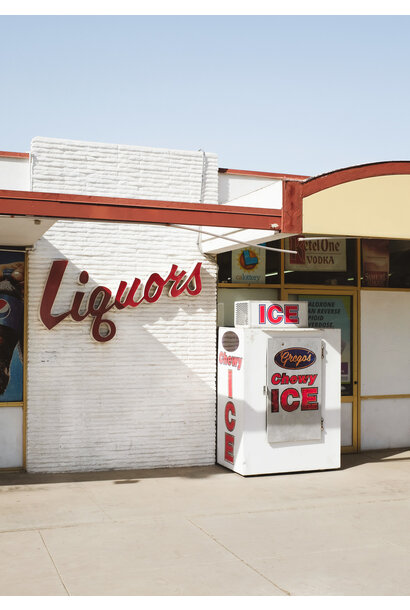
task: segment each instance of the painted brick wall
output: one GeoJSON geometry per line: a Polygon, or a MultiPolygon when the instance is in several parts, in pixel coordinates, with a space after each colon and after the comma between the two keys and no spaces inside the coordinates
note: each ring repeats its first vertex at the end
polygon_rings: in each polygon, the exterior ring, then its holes
{"type": "MultiPolygon", "coordinates": [[[[152,225],[143,225],[58,221],[37,244],[29,259],[27,470],[51,472],[102,469],[139,468],[212,464],[215,460],[216,290],[216,265],[198,253],[196,233],[152,225]],[[131,282],[135,276],[145,280],[154,270],[165,277],[173,262],[188,271],[196,261],[202,261],[203,292],[195,297],[184,294],[173,300],[165,292],[155,304],[142,303],[138,308],[112,312],[106,316],[116,323],[117,335],[105,344],[91,340],[89,318],[79,324],[67,319],[50,331],[45,329],[38,317],[39,303],[51,260],[65,257],[70,261],[53,313],[69,309],[79,272],[86,268],[90,276],[87,288],[102,284],[115,292],[121,279],[131,282]]],[[[217,203],[217,157],[207,153],[205,189],[202,182],[202,153],[35,138],[32,143],[33,165],[32,190],[41,191],[200,201],[202,187],[206,202],[217,203]]]]}

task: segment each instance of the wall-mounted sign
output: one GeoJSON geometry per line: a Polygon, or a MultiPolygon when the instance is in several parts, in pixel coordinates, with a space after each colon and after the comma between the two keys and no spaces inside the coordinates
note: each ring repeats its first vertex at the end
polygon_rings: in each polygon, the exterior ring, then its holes
{"type": "Polygon", "coordinates": [[[287,240],[286,249],[296,250],[298,254],[285,254],[285,269],[295,271],[327,271],[346,271],[346,240],[342,239],[322,239],[302,241],[298,241],[298,237],[292,237],[287,240]]]}
{"type": "MultiPolygon", "coordinates": [[[[40,308],[40,318],[46,328],[51,329],[69,316],[76,322],[80,322],[88,316],[92,317],[91,332],[92,336],[96,341],[105,342],[113,338],[117,332],[114,322],[104,317],[111,309],[115,308],[120,310],[126,307],[138,307],[142,302],[153,303],[159,299],[166,285],[170,282],[169,296],[175,298],[185,292],[190,295],[198,295],[202,288],[200,273],[202,263],[198,262],[190,274],[184,270],[178,271],[177,265],[172,265],[171,270],[164,279],[157,272],[150,275],[144,286],[139,278],[135,278],[129,289],[126,281],[121,280],[115,298],[109,289],[103,286],[97,286],[87,297],[86,293],[78,291],[74,294],[71,307],[68,311],[58,314],[53,314],[52,310],[69,260],[56,260],[52,264],[44,290],[40,308]],[[139,298],[135,298],[138,290],[140,290],[139,298]]],[[[78,282],[84,286],[89,282],[89,274],[85,271],[81,271],[78,282]]]]}
{"type": "Polygon", "coordinates": [[[383,287],[388,286],[389,280],[389,240],[385,239],[363,239],[362,242],[363,280],[363,285],[370,287],[383,287]]]}
{"type": "Polygon", "coordinates": [[[265,250],[254,246],[232,251],[232,283],[265,283],[265,271],[266,267],[265,250]]]}

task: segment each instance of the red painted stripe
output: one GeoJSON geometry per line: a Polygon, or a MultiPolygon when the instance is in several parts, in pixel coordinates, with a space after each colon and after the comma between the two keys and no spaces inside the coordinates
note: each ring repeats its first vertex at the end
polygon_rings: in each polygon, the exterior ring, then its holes
{"type": "Polygon", "coordinates": [[[167,224],[177,224],[264,229],[270,229],[272,224],[278,224],[280,229],[282,219],[280,210],[270,210],[250,207],[226,206],[215,204],[206,204],[137,199],[103,197],[56,193],[43,193],[27,191],[18,191],[0,190],[0,214],[31,216],[50,218],[62,218],[84,220],[99,220],[167,224]]]}
{"type": "Polygon", "coordinates": [[[29,158],[29,153],[12,152],[6,151],[0,151],[0,157],[17,158],[29,158]]]}

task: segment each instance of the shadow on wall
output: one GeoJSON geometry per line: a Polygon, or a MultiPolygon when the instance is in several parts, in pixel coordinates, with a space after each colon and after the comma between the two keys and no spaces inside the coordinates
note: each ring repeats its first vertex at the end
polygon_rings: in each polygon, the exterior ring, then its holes
{"type": "MultiPolygon", "coordinates": [[[[95,342],[89,335],[92,320],[90,315],[78,323],[68,316],[48,331],[39,320],[37,315],[46,278],[45,261],[67,258],[48,242],[45,250],[37,252],[30,261],[29,273],[34,275],[29,305],[28,428],[27,469],[38,472],[59,472],[145,468],[213,464],[215,454],[215,410],[216,339],[215,332],[216,300],[216,280],[205,268],[200,272],[204,291],[196,297],[185,293],[175,298],[167,297],[167,286],[158,301],[120,310],[111,309],[104,317],[116,325],[116,336],[104,343],[95,342]]],[[[104,283],[93,279],[91,259],[84,256],[84,266],[80,268],[69,262],[52,310],[53,315],[69,311],[75,291],[89,293],[104,283]],[[87,283],[81,286],[76,281],[87,266],[90,271],[87,283]]],[[[118,281],[110,283],[114,293],[122,279],[132,283],[134,276],[129,277],[129,269],[122,275],[117,269],[118,281]]],[[[139,287],[134,300],[139,300],[142,291],[139,287]]]]}

